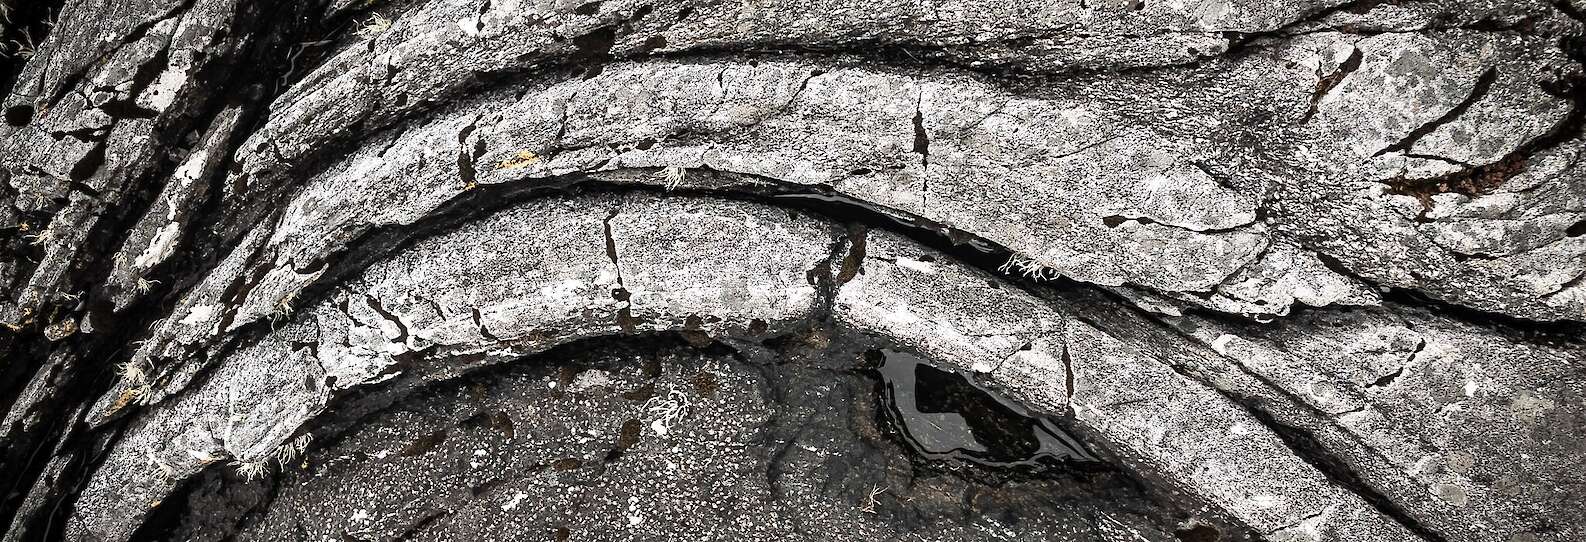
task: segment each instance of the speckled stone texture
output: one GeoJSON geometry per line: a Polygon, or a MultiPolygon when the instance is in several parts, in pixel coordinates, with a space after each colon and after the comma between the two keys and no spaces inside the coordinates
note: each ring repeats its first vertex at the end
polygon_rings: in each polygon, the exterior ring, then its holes
{"type": "Polygon", "coordinates": [[[0,412],[0,542],[43,540],[1012,540],[1558,542],[1586,539],[1586,406],[1586,6],[1570,0],[589,0],[308,0],[0,0],[0,412]],[[889,424],[870,352],[905,350],[1062,426],[1103,460],[1037,473],[923,457],[889,424]]]}
{"type": "Polygon", "coordinates": [[[1193,512],[1169,509],[1129,477],[1110,471],[1015,477],[983,488],[941,465],[912,461],[876,416],[875,379],[833,368],[861,365],[864,356],[805,347],[776,352],[771,363],[749,360],[718,350],[697,351],[678,342],[640,340],[643,345],[616,343],[551,351],[528,362],[474,376],[405,398],[372,418],[335,424],[353,428],[286,471],[279,493],[270,499],[219,469],[206,473],[186,497],[193,511],[160,535],[182,540],[218,540],[222,528],[237,523],[241,539],[280,540],[335,538],[345,533],[360,539],[487,540],[539,539],[600,540],[781,540],[791,536],[845,540],[907,539],[941,541],[994,537],[1077,539],[1124,535],[1171,542],[1177,524],[1194,518],[1193,512]],[[818,351],[820,361],[800,358],[818,351]]]}

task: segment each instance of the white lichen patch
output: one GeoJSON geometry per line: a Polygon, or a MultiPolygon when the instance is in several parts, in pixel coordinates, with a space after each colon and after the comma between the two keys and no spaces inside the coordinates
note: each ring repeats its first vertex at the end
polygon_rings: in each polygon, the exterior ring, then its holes
{"type": "Polygon", "coordinates": [[[175,250],[181,231],[180,225],[176,223],[171,223],[157,229],[147,248],[135,258],[133,265],[139,269],[148,269],[168,258],[175,250]]]}

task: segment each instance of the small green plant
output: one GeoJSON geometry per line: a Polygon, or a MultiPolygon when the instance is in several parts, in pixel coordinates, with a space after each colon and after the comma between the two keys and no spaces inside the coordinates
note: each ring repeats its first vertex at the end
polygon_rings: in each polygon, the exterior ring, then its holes
{"type": "Polygon", "coordinates": [[[117,373],[130,384],[134,385],[134,387],[147,387],[150,373],[154,368],[152,364],[146,361],[140,361],[136,357],[123,363],[117,367],[117,373]]]}
{"type": "Polygon", "coordinates": [[[668,166],[663,170],[664,180],[664,188],[669,191],[674,190],[683,184],[686,180],[687,172],[685,168],[678,166],[668,166]]]}
{"type": "Polygon", "coordinates": [[[146,279],[140,275],[135,281],[134,287],[138,294],[143,294],[148,293],[154,286],[159,284],[160,281],[152,279],[146,279]]]}
{"type": "Polygon", "coordinates": [[[256,462],[238,461],[234,461],[233,464],[238,474],[246,480],[251,481],[261,479],[269,470],[268,463],[260,461],[256,462]]]}
{"type": "Polygon", "coordinates": [[[372,38],[384,33],[392,27],[393,21],[383,15],[376,13],[371,16],[367,21],[362,21],[355,34],[366,39],[372,38]]]}
{"type": "MultiPolygon", "coordinates": [[[[127,387],[123,395],[123,399],[141,404],[145,404],[153,399],[152,385],[157,368],[149,358],[135,357],[117,365],[116,371],[127,387]]],[[[141,347],[142,341],[136,341],[141,347]]]]}
{"type": "Polygon", "coordinates": [[[0,46],[0,56],[7,56],[23,60],[30,60],[36,55],[37,45],[30,31],[24,28],[18,31],[21,37],[20,39],[13,39],[9,40],[0,46]]]}
{"type": "Polygon", "coordinates": [[[657,417],[650,425],[651,429],[659,436],[664,436],[675,426],[685,418],[690,407],[688,396],[670,385],[666,394],[652,397],[645,402],[644,409],[657,417]]]}
{"type": "Polygon", "coordinates": [[[146,458],[149,464],[155,467],[163,473],[168,478],[173,479],[177,478],[177,470],[167,462],[160,458],[152,451],[146,451],[146,458]]]}
{"type": "MultiPolygon", "coordinates": [[[[0,57],[8,57],[29,60],[35,56],[38,48],[38,43],[28,28],[19,28],[17,31],[21,39],[12,39],[0,44],[0,57]]],[[[11,19],[11,8],[7,0],[0,0],[0,20],[9,25],[13,23],[11,19]]],[[[56,23],[57,14],[51,9],[46,14],[43,24],[46,29],[53,29],[56,23]]]]}
{"type": "Polygon", "coordinates": [[[300,290],[292,290],[284,296],[275,304],[274,308],[269,317],[272,324],[272,329],[281,322],[290,319],[294,311],[294,305],[300,290]]]}
{"type": "Polygon", "coordinates": [[[879,503],[878,497],[887,491],[887,487],[882,487],[878,485],[873,485],[868,495],[867,502],[859,508],[861,512],[872,514],[876,514],[876,508],[879,503]]]}
{"type": "Polygon", "coordinates": [[[297,461],[306,451],[312,442],[312,434],[307,433],[303,433],[277,447],[272,454],[271,459],[284,468],[290,463],[297,461]]]}
{"type": "Polygon", "coordinates": [[[54,231],[48,229],[37,234],[24,235],[23,238],[28,240],[30,246],[39,246],[47,243],[54,239],[54,231]]]}
{"type": "Polygon", "coordinates": [[[1010,259],[998,268],[999,272],[1011,275],[1020,275],[1038,281],[1053,280],[1059,277],[1060,273],[1056,270],[1045,266],[1035,260],[1014,254],[1010,259]]]}
{"type": "Polygon", "coordinates": [[[236,460],[232,463],[238,474],[249,480],[255,480],[261,478],[270,471],[270,463],[274,462],[284,470],[290,464],[296,461],[306,450],[312,441],[312,434],[304,433],[278,446],[267,456],[261,459],[248,461],[236,460]]]}

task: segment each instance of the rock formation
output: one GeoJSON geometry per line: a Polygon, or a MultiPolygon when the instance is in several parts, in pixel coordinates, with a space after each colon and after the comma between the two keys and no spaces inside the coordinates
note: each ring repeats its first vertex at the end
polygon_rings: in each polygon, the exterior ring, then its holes
{"type": "Polygon", "coordinates": [[[1586,7],[1571,0],[588,0],[1,0],[6,58],[0,73],[0,413],[0,540],[1009,540],[1550,542],[1586,539],[1586,67],[1586,7]]]}

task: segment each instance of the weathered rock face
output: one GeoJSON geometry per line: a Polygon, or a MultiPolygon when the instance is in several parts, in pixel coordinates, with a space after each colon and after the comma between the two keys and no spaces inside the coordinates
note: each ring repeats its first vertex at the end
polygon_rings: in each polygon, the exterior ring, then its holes
{"type": "Polygon", "coordinates": [[[16,482],[0,501],[4,540],[511,538],[526,532],[554,539],[1068,539],[1526,542],[1586,539],[1586,345],[1586,180],[1582,176],[1586,17],[1569,1],[1337,1],[807,2],[420,0],[298,2],[289,7],[232,0],[0,3],[8,43],[0,150],[1,470],[16,482]],[[978,410],[952,410],[980,388],[1004,398],[978,410]],[[888,373],[888,354],[922,362],[920,372],[888,373]],[[1043,460],[982,462],[1043,451],[1043,460]]]}

